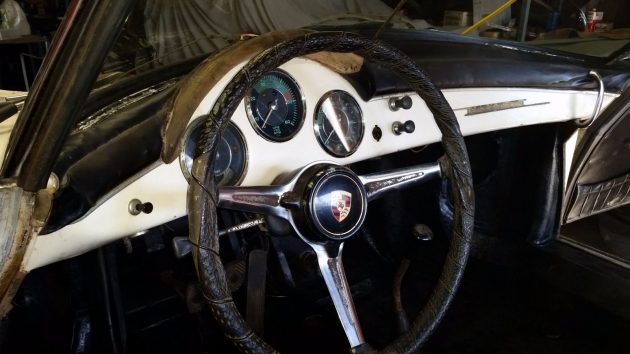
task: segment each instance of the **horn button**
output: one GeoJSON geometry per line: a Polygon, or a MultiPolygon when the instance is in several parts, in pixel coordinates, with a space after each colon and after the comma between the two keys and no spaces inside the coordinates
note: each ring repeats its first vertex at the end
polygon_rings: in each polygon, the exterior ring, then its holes
{"type": "Polygon", "coordinates": [[[299,215],[294,220],[299,229],[308,228],[310,232],[302,232],[304,236],[310,238],[314,234],[319,241],[325,240],[342,241],[352,236],[361,228],[367,212],[367,195],[363,185],[356,174],[346,167],[333,165],[317,165],[305,171],[299,179],[296,190],[302,190],[302,201],[299,215]]]}

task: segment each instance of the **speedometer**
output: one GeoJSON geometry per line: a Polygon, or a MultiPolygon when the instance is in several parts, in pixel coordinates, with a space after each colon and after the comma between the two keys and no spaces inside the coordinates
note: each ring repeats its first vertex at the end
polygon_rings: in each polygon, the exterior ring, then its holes
{"type": "Polygon", "coordinates": [[[305,106],[304,99],[297,83],[285,72],[278,70],[274,70],[264,75],[252,88],[245,99],[245,103],[247,114],[252,125],[258,134],[267,139],[276,142],[282,142],[291,139],[299,130],[304,122],[305,106]]]}
{"type": "Polygon", "coordinates": [[[364,132],[364,127],[361,109],[356,100],[348,93],[344,91],[335,90],[327,93],[320,99],[317,108],[314,123],[315,134],[320,145],[330,154],[337,157],[345,157],[354,153],[357,149],[362,140],[364,132]]]}

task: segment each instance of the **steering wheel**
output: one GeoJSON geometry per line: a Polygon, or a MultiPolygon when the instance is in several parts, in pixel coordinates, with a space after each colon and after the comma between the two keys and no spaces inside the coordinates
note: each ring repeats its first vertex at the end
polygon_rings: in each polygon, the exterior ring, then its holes
{"type": "Polygon", "coordinates": [[[463,275],[469,252],[474,219],[474,197],[469,159],[455,114],[440,91],[410,57],[385,43],[342,32],[315,32],[283,42],[264,51],[248,62],[234,77],[220,95],[208,116],[198,144],[192,172],[193,178],[188,195],[190,238],[195,246],[193,254],[204,295],[214,317],[226,335],[243,353],[276,353],[275,349],[266,343],[250,329],[231,298],[219,252],[219,242],[216,207],[275,216],[284,219],[293,227],[295,234],[315,251],[320,269],[353,353],[377,352],[364,341],[342,264],[342,252],[345,241],[356,235],[366,217],[368,202],[391,190],[404,188],[440,176],[449,180],[454,208],[454,219],[450,244],[440,277],[427,302],[407,331],[380,352],[387,353],[413,353],[426,341],[444,315],[452,300],[463,275]],[[342,52],[354,52],[391,70],[407,83],[427,104],[442,135],[444,154],[437,162],[400,169],[359,176],[347,167],[330,163],[313,163],[270,186],[244,187],[217,187],[214,182],[213,167],[215,152],[222,133],[245,94],[264,74],[293,58],[321,51],[342,52]]]}

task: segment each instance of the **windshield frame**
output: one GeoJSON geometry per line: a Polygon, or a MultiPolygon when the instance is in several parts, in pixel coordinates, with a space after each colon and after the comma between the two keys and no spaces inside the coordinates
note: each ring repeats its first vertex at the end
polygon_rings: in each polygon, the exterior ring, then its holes
{"type": "Polygon", "coordinates": [[[55,162],[70,131],[79,117],[82,108],[94,84],[105,59],[121,31],[128,15],[135,4],[137,0],[101,0],[97,1],[73,0],[51,44],[51,49],[45,58],[40,71],[36,77],[32,90],[27,97],[24,107],[11,134],[5,160],[0,171],[0,179],[17,178],[17,185],[27,191],[36,191],[45,187],[55,162]]]}

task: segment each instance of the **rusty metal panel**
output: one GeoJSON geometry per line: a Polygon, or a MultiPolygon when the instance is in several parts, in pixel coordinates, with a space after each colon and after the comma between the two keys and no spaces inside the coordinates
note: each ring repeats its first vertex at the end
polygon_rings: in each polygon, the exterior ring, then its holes
{"type": "Polygon", "coordinates": [[[11,301],[25,274],[22,268],[22,264],[32,237],[36,233],[31,218],[36,199],[36,194],[24,191],[20,188],[13,185],[0,185],[0,319],[11,309],[11,301]]]}
{"type": "Polygon", "coordinates": [[[14,238],[18,223],[19,211],[19,204],[22,194],[22,190],[16,187],[10,188],[0,188],[0,269],[3,269],[11,252],[14,238]]]}

